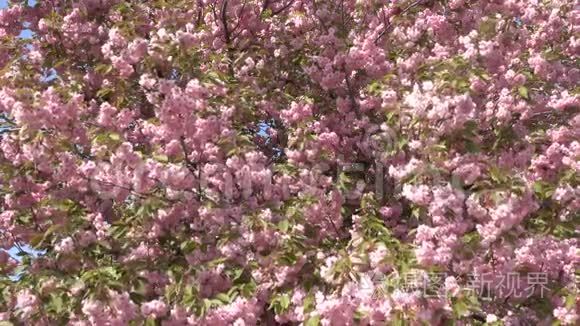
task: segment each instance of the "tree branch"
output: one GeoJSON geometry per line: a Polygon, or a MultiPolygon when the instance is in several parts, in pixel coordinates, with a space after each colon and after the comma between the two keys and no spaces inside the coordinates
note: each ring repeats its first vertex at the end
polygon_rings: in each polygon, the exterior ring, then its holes
{"type": "MultiPolygon", "coordinates": [[[[417,0],[415,1],[409,5],[399,13],[397,14],[402,15],[406,13],[415,7],[422,4],[425,0],[417,0]]],[[[389,22],[382,32],[378,35],[374,42],[376,45],[380,40],[388,31],[393,24],[392,21],[392,17],[389,22]]]]}

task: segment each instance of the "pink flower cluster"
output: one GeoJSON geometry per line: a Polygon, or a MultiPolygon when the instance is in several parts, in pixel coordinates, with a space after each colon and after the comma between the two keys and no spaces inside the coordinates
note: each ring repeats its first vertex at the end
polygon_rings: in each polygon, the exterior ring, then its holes
{"type": "Polygon", "coordinates": [[[580,321],[580,295],[576,276],[580,261],[579,234],[580,188],[580,66],[580,7],[572,0],[544,1],[214,0],[184,1],[57,1],[10,1],[0,14],[0,322],[36,325],[361,325],[409,324],[574,325],[580,321]],[[412,273],[421,284],[435,272],[444,274],[438,291],[421,291],[389,282],[412,273]],[[498,292],[504,275],[517,275],[522,281],[498,292]],[[474,282],[482,282],[490,301],[471,290],[474,282]]]}

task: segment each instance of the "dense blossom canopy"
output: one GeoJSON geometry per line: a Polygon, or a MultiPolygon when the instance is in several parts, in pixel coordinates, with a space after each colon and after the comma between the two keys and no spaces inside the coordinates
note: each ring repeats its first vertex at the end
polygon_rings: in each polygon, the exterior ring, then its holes
{"type": "Polygon", "coordinates": [[[51,325],[414,325],[425,324],[492,325],[579,324],[580,304],[578,287],[580,196],[580,6],[573,0],[112,0],[9,1],[0,16],[0,324],[51,325]]]}

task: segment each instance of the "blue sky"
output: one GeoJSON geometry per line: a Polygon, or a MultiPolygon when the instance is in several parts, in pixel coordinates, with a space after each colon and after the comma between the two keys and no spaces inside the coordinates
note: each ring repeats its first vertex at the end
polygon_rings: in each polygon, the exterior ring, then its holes
{"type": "MultiPolygon", "coordinates": [[[[30,38],[32,34],[31,31],[26,29],[25,31],[24,29],[20,35],[20,37],[25,38],[30,38]]],[[[7,7],[7,0],[0,0],[0,9],[7,7]]],[[[37,2],[35,1],[31,1],[29,0],[29,4],[32,5],[33,5],[37,2]]]]}
{"type": "MultiPolygon", "coordinates": [[[[0,8],[8,7],[7,6],[7,0],[0,0],[0,8]]],[[[33,0],[29,0],[29,4],[32,5],[33,5],[37,2],[33,0]]]]}

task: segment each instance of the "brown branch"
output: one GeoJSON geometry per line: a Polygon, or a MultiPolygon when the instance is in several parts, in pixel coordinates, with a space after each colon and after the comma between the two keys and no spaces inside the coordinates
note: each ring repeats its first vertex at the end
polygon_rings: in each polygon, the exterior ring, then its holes
{"type": "Polygon", "coordinates": [[[270,3],[270,0],[265,0],[263,3],[260,13],[260,15],[266,10],[267,10],[268,7],[270,3]]]}
{"type": "Polygon", "coordinates": [[[227,12],[228,0],[224,0],[222,4],[221,11],[221,21],[223,25],[224,31],[224,35],[226,46],[226,51],[228,63],[228,70],[231,77],[234,77],[234,71],[233,67],[234,57],[231,35],[228,25],[227,20],[227,12]]]}
{"type": "Polygon", "coordinates": [[[345,67],[343,67],[343,70],[345,74],[345,80],[347,87],[349,99],[352,107],[355,111],[356,114],[359,119],[361,117],[359,106],[357,102],[355,97],[354,90],[351,85],[348,73],[345,67]]]}
{"type": "Polygon", "coordinates": [[[180,143],[184,156],[184,158],[186,162],[186,166],[188,169],[194,176],[195,178],[195,174],[194,172],[197,167],[197,164],[190,159],[188,155],[186,146],[185,141],[185,139],[182,135],[180,138],[180,143]]]}
{"type": "MultiPolygon", "coordinates": [[[[406,13],[415,7],[422,4],[426,0],[416,0],[400,12],[399,11],[398,15],[402,15],[406,13]]],[[[376,45],[380,40],[388,31],[393,24],[392,21],[392,17],[389,22],[385,27],[382,32],[378,35],[374,42],[376,45]]]]}
{"type": "Polygon", "coordinates": [[[124,186],[120,185],[107,181],[97,179],[88,177],[86,178],[89,182],[92,181],[97,182],[102,184],[105,185],[118,188],[129,191],[132,194],[140,198],[140,199],[153,198],[163,201],[167,203],[171,203],[173,204],[177,202],[179,201],[177,201],[168,199],[168,198],[163,197],[154,195],[153,193],[140,193],[136,191],[131,187],[124,186]]]}
{"type": "Polygon", "coordinates": [[[203,2],[200,0],[198,0],[198,13],[196,21],[196,25],[197,27],[201,26],[201,24],[203,20],[203,2]]]}
{"type": "Polygon", "coordinates": [[[294,0],[290,0],[290,1],[277,10],[276,11],[272,11],[272,16],[274,16],[279,14],[291,6],[294,2],[294,0]]]}
{"type": "MultiPolygon", "coordinates": [[[[241,23],[242,17],[247,3],[245,0],[244,2],[241,9],[240,8],[238,20],[235,26],[232,30],[232,33],[236,31],[240,25],[241,23]]],[[[237,37],[237,36],[234,36],[234,40],[237,37]]],[[[241,33],[241,32],[237,34],[238,35],[241,33]]]]}
{"type": "Polygon", "coordinates": [[[186,148],[185,139],[182,135],[182,137],[180,137],[180,142],[186,163],[186,166],[188,170],[189,170],[193,177],[198,179],[198,185],[197,194],[194,190],[193,192],[197,195],[199,201],[200,200],[204,197],[206,197],[202,194],[201,183],[201,171],[198,167],[197,164],[190,159],[186,148]],[[195,171],[197,170],[197,176],[195,172],[195,171]]]}

